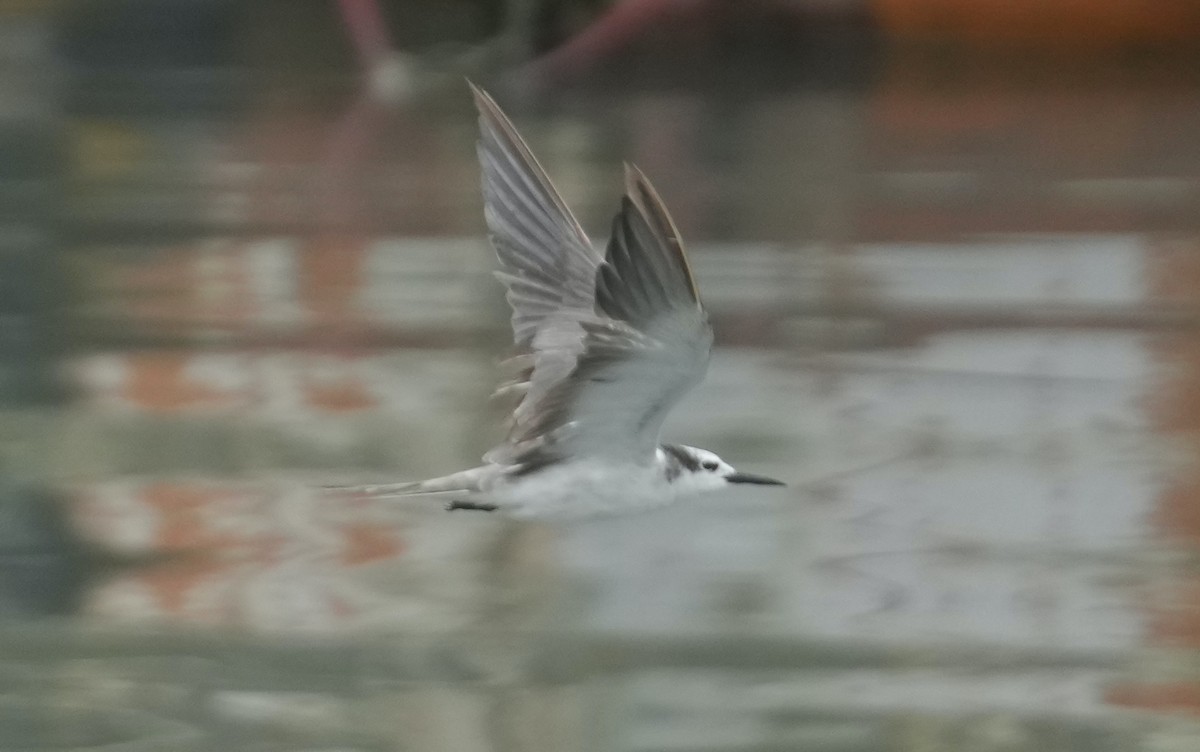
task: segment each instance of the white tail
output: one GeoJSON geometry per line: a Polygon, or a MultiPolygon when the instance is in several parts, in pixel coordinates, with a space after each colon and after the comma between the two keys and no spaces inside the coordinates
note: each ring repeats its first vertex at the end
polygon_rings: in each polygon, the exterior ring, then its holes
{"type": "Polygon", "coordinates": [[[473,468],[445,476],[421,481],[390,484],[339,486],[326,486],[326,488],[376,498],[400,497],[461,492],[473,492],[479,490],[479,481],[485,468],[473,468]]]}

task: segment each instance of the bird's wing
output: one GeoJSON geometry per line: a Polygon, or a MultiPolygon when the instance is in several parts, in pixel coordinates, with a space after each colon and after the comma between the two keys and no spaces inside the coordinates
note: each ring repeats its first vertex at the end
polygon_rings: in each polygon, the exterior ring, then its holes
{"type": "Polygon", "coordinates": [[[505,287],[512,310],[512,329],[518,347],[533,348],[535,338],[551,319],[561,318],[564,314],[587,315],[593,312],[595,274],[602,259],[516,130],[489,95],[472,85],[480,120],[481,133],[477,150],[481,168],[485,216],[500,267],[496,274],[505,287]]]}
{"type": "Polygon", "coordinates": [[[541,442],[529,457],[532,463],[553,461],[564,456],[597,455],[644,461],[657,448],[660,429],[670,409],[704,376],[711,351],[712,335],[678,232],[652,185],[638,169],[627,165],[625,193],[596,282],[596,318],[583,323],[586,334],[583,351],[571,376],[555,384],[538,406],[536,420],[529,423],[527,441],[532,438],[541,442]]]}
{"type": "Polygon", "coordinates": [[[604,259],[594,274],[594,307],[587,316],[546,316],[533,338],[533,350],[524,375],[514,384],[526,394],[514,414],[508,441],[488,454],[489,460],[519,465],[526,472],[573,456],[604,456],[642,461],[653,455],[661,426],[669,410],[705,374],[713,337],[678,232],[656,192],[641,172],[627,165],[625,194],[604,259]]]}
{"type": "Polygon", "coordinates": [[[507,363],[517,371],[514,379],[501,385],[496,395],[515,395],[519,400],[510,418],[509,439],[486,454],[485,461],[511,465],[518,454],[529,449],[531,442],[515,438],[529,435],[528,425],[535,421],[550,390],[574,371],[586,337],[582,322],[595,316],[595,279],[602,259],[515,128],[488,94],[471,85],[479,115],[480,135],[477,151],[481,167],[485,217],[500,268],[495,274],[505,287],[512,313],[511,322],[518,354],[507,363]]]}

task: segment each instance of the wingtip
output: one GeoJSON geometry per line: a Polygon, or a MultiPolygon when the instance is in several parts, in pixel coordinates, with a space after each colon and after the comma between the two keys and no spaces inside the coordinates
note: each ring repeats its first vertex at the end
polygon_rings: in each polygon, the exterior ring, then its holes
{"type": "Polygon", "coordinates": [[[495,102],[487,92],[468,78],[464,79],[472,94],[477,107],[481,112],[495,107],[495,102]]]}
{"type": "Polygon", "coordinates": [[[623,163],[624,175],[624,182],[626,193],[635,198],[639,198],[638,194],[641,190],[641,186],[647,185],[648,181],[644,173],[634,164],[625,160],[623,163]]]}
{"type": "Polygon", "coordinates": [[[685,251],[680,233],[660,196],[647,176],[634,163],[624,162],[625,188],[626,199],[631,202],[642,215],[658,224],[662,233],[677,254],[685,274],[692,297],[698,306],[702,307],[698,289],[685,251]]]}

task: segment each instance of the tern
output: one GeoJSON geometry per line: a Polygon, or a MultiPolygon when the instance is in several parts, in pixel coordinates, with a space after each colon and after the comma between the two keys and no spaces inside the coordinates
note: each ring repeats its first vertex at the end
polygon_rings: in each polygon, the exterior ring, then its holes
{"type": "Polygon", "coordinates": [[[496,391],[517,398],[505,441],[483,456],[483,465],[425,481],[355,487],[356,491],[374,497],[448,495],[447,510],[501,511],[517,518],[570,517],[643,511],[735,484],[783,485],[781,481],[738,471],[713,452],[689,446],[660,443],[660,429],[669,411],[705,374],[714,337],[676,226],[650,182],[637,167],[625,165],[625,193],[603,256],[595,248],[511,122],[488,94],[471,84],[482,130],[478,146],[486,222],[500,268],[495,274],[506,290],[517,354],[509,361],[519,374],[496,391]]]}

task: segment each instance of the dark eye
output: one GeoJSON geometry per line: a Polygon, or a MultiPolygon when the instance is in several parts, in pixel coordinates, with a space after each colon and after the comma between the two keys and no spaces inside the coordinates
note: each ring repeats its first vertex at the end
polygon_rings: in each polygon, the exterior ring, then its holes
{"type": "Polygon", "coordinates": [[[714,461],[707,461],[702,464],[703,469],[707,471],[716,471],[718,468],[718,464],[714,461]]]}

